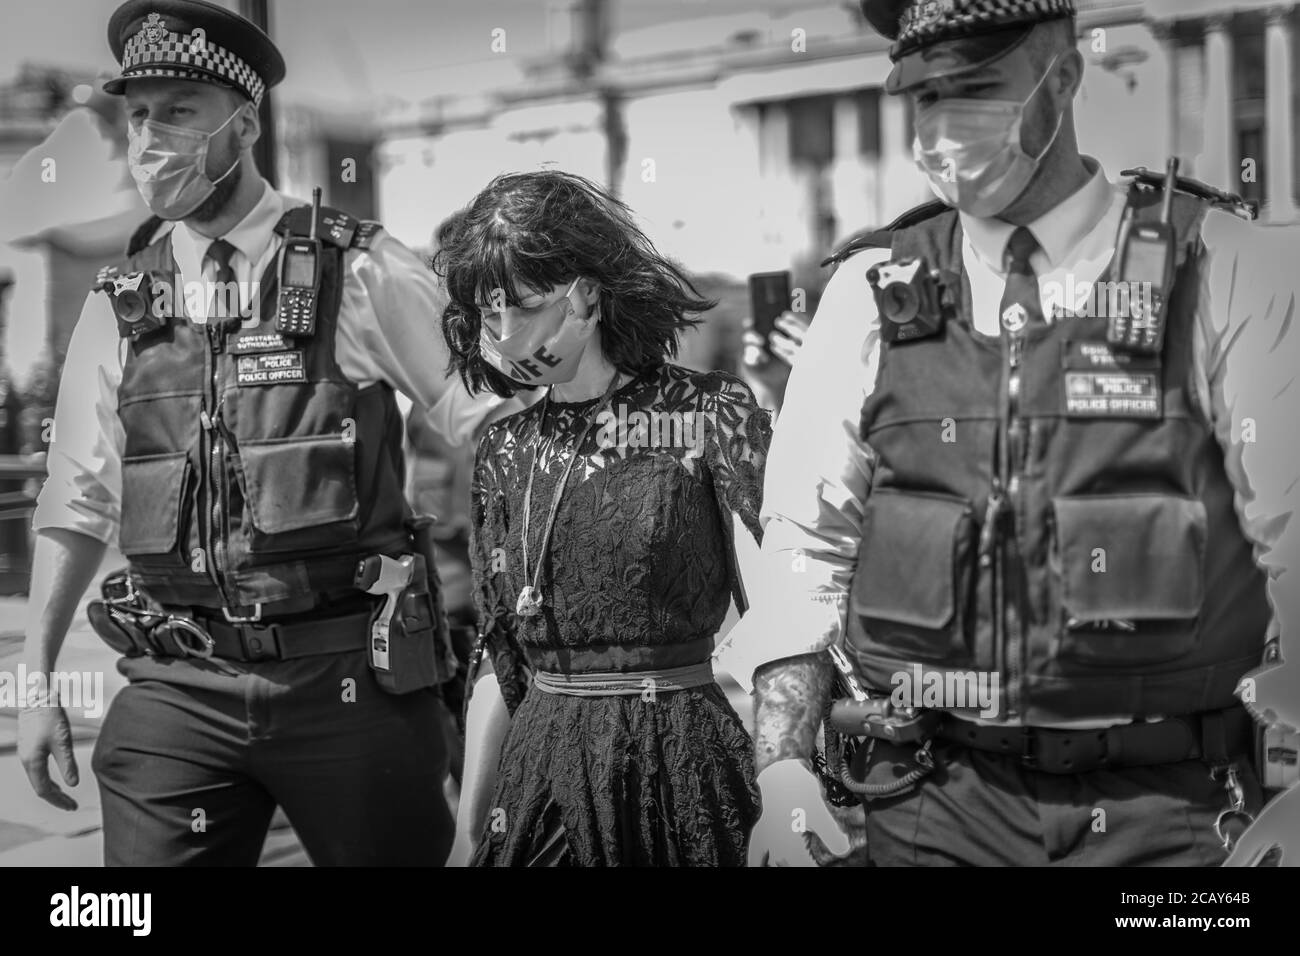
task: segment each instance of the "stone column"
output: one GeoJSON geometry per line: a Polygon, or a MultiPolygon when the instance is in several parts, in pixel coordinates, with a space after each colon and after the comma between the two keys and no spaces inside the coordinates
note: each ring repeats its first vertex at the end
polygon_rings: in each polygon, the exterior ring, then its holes
{"type": "Polygon", "coordinates": [[[1149,24],[1153,37],[1160,43],[1166,59],[1167,89],[1166,98],[1168,155],[1182,156],[1182,128],[1180,104],[1179,63],[1179,46],[1175,32],[1176,20],[1154,21],[1149,24]]]}
{"type": "Polygon", "coordinates": [[[1293,46],[1291,20],[1293,6],[1288,4],[1269,8],[1266,12],[1266,132],[1265,207],[1269,222],[1292,222],[1295,218],[1293,159],[1294,129],[1291,74],[1293,46]]]}
{"type": "Polygon", "coordinates": [[[917,171],[912,158],[912,132],[908,126],[906,106],[902,96],[890,95],[882,92],[880,110],[881,131],[880,154],[880,172],[878,182],[878,207],[882,227],[928,194],[921,173],[917,171]]]}
{"type": "Polygon", "coordinates": [[[1232,191],[1239,189],[1240,173],[1237,157],[1237,141],[1233,105],[1233,78],[1232,41],[1229,29],[1232,15],[1217,14],[1204,19],[1205,35],[1206,92],[1203,155],[1200,166],[1201,178],[1212,185],[1232,191]]]}

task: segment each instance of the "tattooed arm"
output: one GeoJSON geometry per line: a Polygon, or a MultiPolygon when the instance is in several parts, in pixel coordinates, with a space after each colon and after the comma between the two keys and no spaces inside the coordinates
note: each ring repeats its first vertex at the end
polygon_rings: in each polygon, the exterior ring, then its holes
{"type": "Polygon", "coordinates": [[[755,674],[756,762],[763,812],[750,837],[749,864],[753,866],[816,866],[812,838],[819,838],[833,856],[844,856],[851,846],[824,803],[820,784],[810,767],[818,729],[831,694],[833,669],[825,653],[813,653],[774,661],[759,668],[755,674]]]}
{"type": "Polygon", "coordinates": [[[814,653],[773,661],[755,671],[755,770],[760,773],[779,760],[796,759],[809,768],[817,734],[831,693],[833,666],[825,653],[814,653]]]}

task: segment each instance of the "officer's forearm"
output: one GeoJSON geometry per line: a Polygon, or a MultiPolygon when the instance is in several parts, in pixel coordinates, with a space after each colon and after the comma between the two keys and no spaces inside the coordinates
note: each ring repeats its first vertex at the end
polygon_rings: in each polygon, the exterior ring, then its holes
{"type": "Polygon", "coordinates": [[[760,772],[775,762],[786,759],[810,760],[814,750],[816,737],[831,692],[833,673],[832,664],[824,653],[813,653],[770,662],[755,671],[755,771],[760,772]]]}
{"type": "Polygon", "coordinates": [[[63,529],[46,529],[36,536],[25,634],[24,661],[28,670],[46,673],[53,669],[68,629],[80,603],[103,559],[105,545],[93,537],[63,529]]]}

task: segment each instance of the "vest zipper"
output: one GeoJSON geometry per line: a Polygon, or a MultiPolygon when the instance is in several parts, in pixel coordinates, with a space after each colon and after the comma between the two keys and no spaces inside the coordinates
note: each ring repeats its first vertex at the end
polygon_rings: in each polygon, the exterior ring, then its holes
{"type": "Polygon", "coordinates": [[[1017,524],[1020,474],[1025,459],[1024,436],[1024,423],[1020,416],[1020,396],[1022,384],[1021,363],[1026,332],[1023,328],[1017,332],[1003,331],[1006,341],[1006,380],[1005,415],[1001,461],[1005,498],[1000,504],[999,526],[1001,577],[999,617],[1004,623],[1005,664],[1007,672],[1006,715],[1013,717],[1020,711],[1023,644],[1024,610],[1017,524]],[[1015,600],[1014,622],[1007,623],[1007,607],[1009,595],[1015,600]]]}
{"type": "Polygon", "coordinates": [[[208,524],[209,565],[211,576],[225,604],[229,604],[223,579],[225,490],[224,483],[224,444],[218,422],[220,414],[219,386],[220,370],[218,358],[223,352],[222,333],[218,326],[208,323],[211,369],[209,404],[212,413],[204,415],[204,425],[208,443],[207,469],[208,473],[206,486],[209,492],[208,524]]]}

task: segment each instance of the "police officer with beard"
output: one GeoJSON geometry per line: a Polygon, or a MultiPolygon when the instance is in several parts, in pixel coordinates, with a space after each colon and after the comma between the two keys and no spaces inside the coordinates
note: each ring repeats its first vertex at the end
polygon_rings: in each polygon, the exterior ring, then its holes
{"type": "Polygon", "coordinates": [[[1254,725],[1238,697],[1239,683],[1264,660],[1266,641],[1296,628],[1298,591],[1281,583],[1296,561],[1295,371],[1300,334],[1289,320],[1296,254],[1282,235],[1248,224],[1252,209],[1189,180],[1135,174],[1115,180],[1077,145],[1072,107],[1083,73],[1070,0],[864,0],[865,18],[893,43],[887,93],[909,96],[915,110],[915,157],[939,198],[843,250],[791,378],[765,475],[762,585],[721,660],[732,673],[754,676],[758,779],[765,811],[752,836],[752,864],[806,865],[846,846],[824,809],[813,762],[815,738],[831,700],[827,756],[834,784],[865,801],[869,855],[877,865],[1218,864],[1263,799],[1252,759],[1254,725]],[[1117,283],[1133,295],[1126,312],[1094,294],[1117,283]],[[840,762],[841,743],[861,738],[850,760],[840,762]]]}
{"type": "MultiPolygon", "coordinates": [[[[437,289],[423,262],[379,227],[326,208],[319,214],[274,191],[254,167],[259,101],[286,73],[281,55],[262,30],[219,6],[194,0],[129,0],[111,17],[108,40],[123,69],[104,89],[123,97],[129,122],[131,172],[155,216],[135,235],[126,260],[106,269],[85,304],[65,364],[46,482],[33,523],[38,532],[26,648],[28,670],[50,673],[80,598],[114,538],[131,565],[120,594],[97,606],[96,629],[124,654],[118,667],[129,680],[105,718],[92,761],[102,796],[106,863],[251,865],[257,861],[273,811],[282,806],[315,864],[442,864],[452,839],[452,819],[441,792],[448,761],[436,679],[423,669],[397,674],[391,644],[370,642],[382,599],[358,588],[357,566],[367,559],[398,559],[415,551],[403,489],[402,434],[395,389],[436,413],[435,427],[448,439],[463,440],[498,401],[473,399],[443,373],[449,362],[437,328],[437,289]],[[310,247],[283,276],[292,284],[315,289],[314,309],[281,308],[280,253],[288,240],[310,247]],[[141,308],[129,305],[143,280],[157,297],[141,308]]],[[[20,717],[20,757],[35,790],[56,807],[76,807],[48,774],[51,755],[69,785],[78,783],[66,714],[56,699],[31,704],[20,717]]],[[[437,610],[417,586],[390,625],[428,635],[437,610]]]]}

